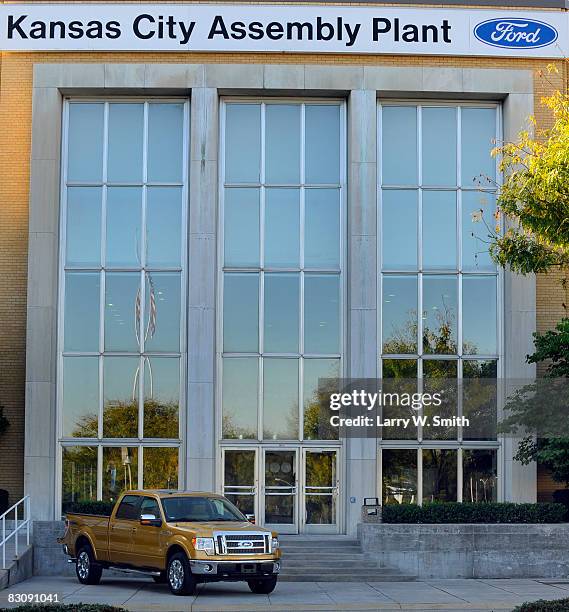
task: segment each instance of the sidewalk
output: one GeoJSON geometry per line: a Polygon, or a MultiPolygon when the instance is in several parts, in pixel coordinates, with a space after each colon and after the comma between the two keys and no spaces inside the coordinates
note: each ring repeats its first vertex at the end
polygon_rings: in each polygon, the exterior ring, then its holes
{"type": "Polygon", "coordinates": [[[8,594],[57,593],[62,603],[102,603],[119,606],[135,611],[224,611],[246,611],[291,612],[303,611],[438,610],[450,611],[465,610],[509,610],[525,601],[541,599],[557,599],[569,597],[569,580],[535,580],[523,579],[487,580],[431,580],[418,582],[320,583],[280,583],[271,595],[253,595],[245,583],[219,583],[200,586],[197,596],[179,597],[171,595],[165,585],[157,585],[148,578],[105,578],[99,586],[83,586],[73,577],[36,577],[0,592],[0,609],[18,605],[8,603],[8,594]]]}

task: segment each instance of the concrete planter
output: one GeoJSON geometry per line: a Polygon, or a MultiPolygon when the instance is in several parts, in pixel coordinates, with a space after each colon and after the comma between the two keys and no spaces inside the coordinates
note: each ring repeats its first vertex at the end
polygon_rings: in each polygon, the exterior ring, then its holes
{"type": "Polygon", "coordinates": [[[414,574],[422,578],[569,578],[569,524],[368,524],[358,524],[358,534],[363,551],[384,565],[396,567],[403,572],[414,574]]]}

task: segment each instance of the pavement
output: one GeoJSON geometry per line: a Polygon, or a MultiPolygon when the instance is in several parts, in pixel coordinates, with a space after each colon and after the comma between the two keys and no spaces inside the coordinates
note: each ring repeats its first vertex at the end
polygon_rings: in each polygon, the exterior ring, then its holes
{"type": "Polygon", "coordinates": [[[16,594],[58,594],[61,603],[101,603],[118,606],[137,612],[164,611],[275,612],[406,610],[424,611],[437,610],[448,612],[462,610],[478,611],[501,610],[511,611],[514,607],[526,601],[569,598],[569,580],[493,579],[473,579],[431,580],[411,582],[287,582],[279,583],[271,595],[253,595],[245,583],[216,583],[199,586],[197,595],[184,597],[171,595],[166,585],[158,585],[146,577],[107,577],[103,576],[101,584],[96,586],[83,586],[73,577],[50,577],[38,576],[0,591],[0,610],[17,607],[17,603],[8,603],[16,594]]]}

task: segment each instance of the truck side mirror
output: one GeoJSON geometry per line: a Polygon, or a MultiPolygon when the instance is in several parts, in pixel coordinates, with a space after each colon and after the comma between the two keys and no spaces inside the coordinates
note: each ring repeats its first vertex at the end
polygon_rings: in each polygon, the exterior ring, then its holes
{"type": "Polygon", "coordinates": [[[162,519],[158,518],[153,514],[142,514],[140,517],[140,525],[159,527],[162,525],[162,519]]]}
{"type": "Polygon", "coordinates": [[[246,514],[246,519],[251,523],[255,524],[255,515],[253,514],[246,514]]]}

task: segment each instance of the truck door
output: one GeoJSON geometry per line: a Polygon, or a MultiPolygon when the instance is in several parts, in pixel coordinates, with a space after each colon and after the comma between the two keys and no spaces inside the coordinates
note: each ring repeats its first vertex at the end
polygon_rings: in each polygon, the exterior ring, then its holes
{"type": "Polygon", "coordinates": [[[127,564],[132,564],[132,538],[134,531],[138,524],[140,515],[139,508],[143,497],[136,495],[125,495],[122,499],[115,513],[111,518],[109,525],[109,560],[114,563],[127,564]]]}
{"type": "MultiPolygon", "coordinates": [[[[163,568],[165,555],[161,549],[161,536],[163,525],[141,525],[140,520],[133,530],[132,551],[132,563],[138,567],[163,568]]],[[[139,511],[139,518],[144,515],[148,516],[152,515],[157,519],[162,519],[162,517],[157,499],[150,497],[143,497],[139,511]]]]}

